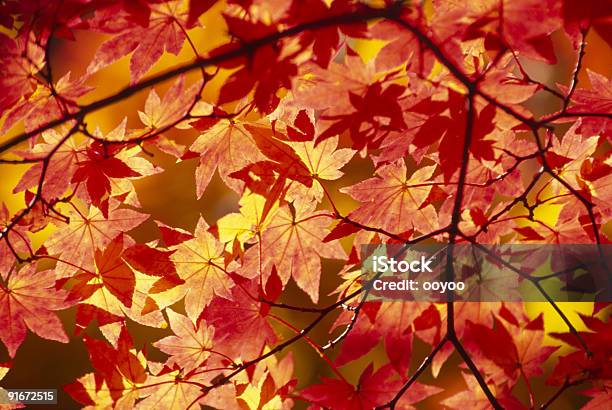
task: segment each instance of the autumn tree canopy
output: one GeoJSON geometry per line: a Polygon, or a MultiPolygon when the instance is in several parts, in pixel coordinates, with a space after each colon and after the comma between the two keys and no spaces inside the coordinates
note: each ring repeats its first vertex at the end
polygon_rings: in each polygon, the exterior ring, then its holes
{"type": "MultiPolygon", "coordinates": [[[[422,243],[447,245],[449,261],[455,245],[544,244],[590,244],[600,257],[610,238],[612,103],[612,4],[603,0],[360,1],[356,0],[120,0],[0,1],[0,202],[0,385],[5,388],[58,388],[59,408],[218,409],[462,409],[607,408],[612,400],[612,325],[607,298],[581,304],[557,302],[528,271],[515,269],[546,302],[456,302],[452,293],[442,302],[372,300],[364,275],[362,244],[399,245],[405,250],[422,243]],[[65,343],[73,349],[74,361],[46,372],[55,385],[39,386],[39,365],[28,359],[38,349],[65,343]]],[[[441,278],[446,284],[463,275],[449,264],[441,278]]]]}

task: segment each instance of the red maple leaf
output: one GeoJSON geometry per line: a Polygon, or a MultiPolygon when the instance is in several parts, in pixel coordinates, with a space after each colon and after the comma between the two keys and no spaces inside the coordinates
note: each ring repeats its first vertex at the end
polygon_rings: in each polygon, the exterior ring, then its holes
{"type": "MultiPolygon", "coordinates": [[[[390,365],[383,366],[374,373],[373,365],[369,364],[360,376],[358,386],[353,386],[345,380],[341,380],[322,377],[323,384],[308,387],[300,392],[302,396],[311,402],[325,407],[339,410],[370,409],[386,404],[391,400],[402,385],[402,380],[394,377],[395,373],[390,365]]],[[[414,409],[412,405],[421,401],[443,390],[433,386],[424,385],[417,382],[398,401],[396,408],[401,409],[414,409]]]]}
{"type": "MultiPolygon", "coordinates": [[[[495,318],[493,330],[487,326],[473,323],[468,320],[466,332],[471,344],[477,346],[484,359],[490,361],[503,370],[507,377],[511,380],[510,385],[520,377],[532,378],[542,373],[541,366],[557,348],[553,346],[543,346],[544,332],[542,315],[520,326],[516,318],[506,309],[508,319],[512,321],[507,325],[495,318]]],[[[495,374],[495,370],[489,368],[489,373],[495,374]]]]}
{"type": "Polygon", "coordinates": [[[255,297],[258,293],[258,285],[256,280],[247,281],[243,279],[235,278],[241,284],[233,288],[231,294],[231,299],[216,298],[204,310],[201,317],[207,324],[214,327],[215,331],[213,342],[215,348],[230,357],[245,360],[253,359],[259,355],[265,345],[272,345],[277,339],[274,331],[265,316],[266,310],[262,306],[266,306],[255,297]],[[258,335],[256,339],[252,337],[258,335]]]}
{"type": "Polygon", "coordinates": [[[109,305],[117,304],[112,300],[117,300],[127,307],[131,307],[136,282],[134,273],[121,257],[124,249],[124,238],[122,233],[110,242],[104,250],[96,250],[94,258],[96,267],[95,272],[85,271],[80,273],[73,278],[77,282],[70,292],[74,295],[78,296],[88,303],[95,305],[112,313],[118,310],[114,308],[109,309],[109,305]]]}
{"type": "MultiPolygon", "coordinates": [[[[96,391],[101,390],[103,382],[112,402],[121,399],[128,408],[134,406],[134,401],[137,397],[137,390],[132,388],[145,382],[148,376],[145,370],[144,356],[140,356],[134,349],[133,342],[126,326],[122,325],[119,333],[116,347],[111,345],[104,341],[95,339],[87,335],[84,338],[91,362],[96,371],[96,391]],[[129,397],[121,397],[125,395],[129,397]]],[[[89,388],[84,380],[78,380],[64,387],[67,392],[77,400],[85,404],[95,403],[88,392],[89,388]]]]}
{"type": "Polygon", "coordinates": [[[0,56],[0,87],[0,115],[2,115],[24,96],[26,96],[32,92],[35,87],[35,81],[33,76],[43,68],[44,64],[44,49],[38,44],[34,40],[33,36],[29,38],[27,30],[22,35],[15,40],[9,37],[5,33],[0,33],[0,49],[4,51],[0,56]]]}
{"type": "MultiPolygon", "coordinates": [[[[430,117],[422,126],[416,134],[413,143],[418,147],[424,147],[432,145],[439,141],[439,157],[440,165],[444,175],[444,179],[447,183],[459,168],[463,160],[463,150],[456,148],[464,145],[465,130],[467,118],[464,97],[451,90],[448,94],[448,104],[423,101],[413,108],[418,112],[428,113],[430,117]]],[[[495,130],[494,118],[496,113],[495,106],[488,104],[479,112],[474,114],[472,137],[470,152],[476,159],[491,161],[495,159],[493,148],[493,140],[485,138],[495,130]]]]}
{"type": "Polygon", "coordinates": [[[86,158],[78,163],[78,167],[75,172],[71,182],[85,182],[89,196],[93,204],[100,208],[104,216],[108,218],[108,204],[111,187],[110,178],[123,178],[140,176],[140,174],[131,168],[124,162],[113,156],[121,149],[120,145],[113,148],[96,141],[89,146],[86,151],[86,158]]]}
{"type": "Polygon", "coordinates": [[[195,322],[206,306],[210,304],[214,296],[231,299],[231,289],[234,285],[226,266],[223,246],[207,229],[207,224],[201,219],[198,223],[194,234],[194,238],[183,242],[177,245],[176,250],[171,257],[179,276],[185,283],[183,288],[186,293],[185,300],[185,307],[188,317],[195,322]]]}
{"type": "MultiPolygon", "coordinates": [[[[150,6],[149,20],[142,26],[133,24],[131,15],[123,11],[120,6],[111,7],[97,12],[94,18],[87,20],[87,25],[90,30],[95,30],[114,35],[113,37],[102,44],[91,61],[87,69],[87,74],[93,74],[124,56],[133,52],[130,61],[131,83],[136,83],[161,57],[165,51],[178,55],[186,38],[184,30],[193,27],[193,24],[187,25],[188,12],[182,1],[173,1],[165,3],[155,4],[150,6]]],[[[193,18],[191,23],[197,22],[193,18]]]]}
{"type": "MultiPolygon", "coordinates": [[[[448,398],[441,401],[441,403],[446,408],[454,410],[462,410],[468,407],[474,410],[490,410],[491,404],[475,377],[469,373],[461,372],[463,378],[466,385],[467,389],[459,392],[448,398]]],[[[507,389],[501,388],[495,390],[496,398],[501,406],[505,409],[512,410],[527,410],[528,408],[512,395],[512,392],[507,389]]],[[[494,388],[495,386],[489,385],[489,388],[494,388]]]]}
{"type": "Polygon", "coordinates": [[[202,196],[216,169],[227,186],[237,191],[241,190],[245,184],[240,180],[230,177],[231,174],[244,168],[249,164],[265,159],[265,156],[259,153],[250,130],[245,123],[237,121],[222,120],[202,133],[189,148],[190,151],[200,154],[200,163],[196,170],[196,194],[198,198],[202,196]],[[248,156],[242,154],[246,151],[253,154],[248,156]]]}
{"type": "Polygon", "coordinates": [[[170,327],[175,335],[166,337],[152,344],[171,357],[166,362],[167,366],[171,367],[176,364],[186,371],[188,371],[203,365],[205,361],[210,355],[210,351],[212,347],[214,328],[208,326],[202,321],[196,326],[185,316],[179,314],[168,308],[166,312],[168,316],[170,327]]]}
{"type": "Polygon", "coordinates": [[[69,339],[63,329],[62,323],[54,312],[70,307],[72,303],[66,301],[67,292],[62,290],[55,290],[57,275],[51,270],[37,272],[34,265],[29,265],[12,274],[5,285],[0,284],[0,329],[1,327],[0,338],[7,348],[10,356],[14,357],[18,348],[26,338],[26,328],[43,338],[67,343],[69,339]]]}
{"type": "MultiPolygon", "coordinates": [[[[13,270],[20,254],[26,254],[31,247],[30,242],[27,236],[27,226],[19,224],[12,229],[13,235],[4,235],[0,241],[0,278],[4,279],[8,277],[9,272],[13,270]],[[19,253],[15,256],[14,251],[15,252],[19,253]]],[[[8,209],[5,203],[2,203],[0,207],[0,230],[3,231],[13,222],[8,209]]]]}
{"type": "Polygon", "coordinates": [[[33,94],[26,99],[22,99],[19,103],[15,104],[7,116],[0,129],[3,133],[8,130],[22,120],[25,122],[26,130],[31,131],[53,120],[57,120],[66,114],[74,113],[77,109],[77,100],[84,95],[91,91],[93,88],[84,84],[87,78],[83,77],[75,79],[71,78],[71,73],[68,72],[53,84],[53,88],[45,84],[39,84],[33,94]]]}
{"type": "MultiPolygon", "coordinates": [[[[568,111],[577,113],[582,112],[591,112],[605,114],[612,112],[612,81],[603,75],[591,70],[587,70],[588,76],[591,83],[591,89],[579,88],[573,93],[568,111]]],[[[578,132],[584,135],[597,135],[603,133],[608,139],[612,138],[610,132],[612,120],[604,115],[597,117],[589,117],[583,118],[580,126],[578,132]]],[[[563,92],[570,92],[566,86],[559,85],[563,92]]]]}
{"type": "MultiPolygon", "coordinates": [[[[280,100],[276,93],[283,87],[287,89],[291,88],[291,80],[297,73],[297,67],[292,61],[291,56],[281,58],[277,48],[272,44],[259,47],[248,57],[235,58],[223,64],[224,68],[238,68],[223,85],[219,94],[218,105],[244,98],[254,89],[253,101],[258,110],[265,114],[271,113],[277,106],[280,100]]],[[[224,17],[230,33],[239,40],[238,43],[229,43],[212,51],[213,55],[235,48],[236,44],[245,43],[255,41],[264,36],[276,32],[276,27],[272,25],[266,25],[262,22],[252,22],[225,14],[224,17]]]]}
{"type": "MultiPolygon", "coordinates": [[[[354,327],[343,342],[341,352],[337,359],[337,364],[341,365],[358,358],[365,354],[383,339],[384,341],[385,349],[393,368],[400,374],[404,374],[409,367],[412,356],[412,348],[413,336],[417,333],[431,343],[435,344],[439,339],[439,330],[436,338],[419,332],[440,326],[440,315],[428,317],[427,313],[433,313],[427,308],[436,309],[432,305],[425,303],[406,303],[400,302],[369,303],[365,305],[354,327]]],[[[346,325],[347,317],[351,317],[350,313],[342,315],[334,326],[346,325]]]]}
{"type": "MultiPolygon", "coordinates": [[[[332,58],[337,51],[341,40],[340,33],[350,37],[365,37],[367,25],[362,22],[355,22],[350,24],[327,27],[312,31],[306,31],[302,33],[299,38],[302,47],[312,47],[312,60],[317,64],[324,68],[328,66],[332,58]]],[[[335,1],[329,5],[321,0],[304,0],[306,1],[293,2],[290,9],[287,12],[283,22],[290,24],[300,24],[309,23],[321,18],[330,18],[331,16],[344,14],[356,10],[361,4],[354,4],[349,1],[344,0],[340,1],[335,1]]]]}
{"type": "Polygon", "coordinates": [[[56,270],[64,273],[73,271],[79,268],[84,268],[90,270],[94,268],[94,255],[97,250],[103,249],[119,234],[130,230],[143,223],[149,216],[130,209],[118,209],[119,203],[110,201],[108,217],[104,217],[99,209],[95,207],[91,207],[84,213],[77,209],[69,209],[65,212],[70,219],[69,223],[56,223],[58,228],[45,243],[47,251],[52,255],[58,255],[64,261],[69,263],[58,263],[56,270]]]}
{"type": "Polygon", "coordinates": [[[367,225],[374,225],[397,234],[411,230],[422,232],[428,232],[436,229],[438,217],[435,209],[432,205],[425,202],[431,190],[431,186],[422,183],[429,179],[435,170],[435,166],[424,166],[409,176],[404,160],[399,160],[394,163],[383,166],[376,171],[377,176],[340,190],[361,202],[361,206],[349,214],[350,218],[367,225]]]}
{"type": "Polygon", "coordinates": [[[551,336],[564,342],[578,350],[567,355],[561,356],[558,363],[553,370],[547,381],[549,384],[560,385],[566,382],[572,382],[583,379],[585,374],[606,379],[612,378],[612,366],[609,359],[611,353],[612,327],[609,315],[606,322],[594,316],[581,315],[580,317],[589,330],[580,332],[579,335],[589,348],[591,354],[589,355],[585,352],[582,345],[576,335],[570,332],[562,333],[552,332],[551,336]]]}
{"type": "Polygon", "coordinates": [[[245,253],[243,266],[240,270],[246,277],[247,272],[259,272],[266,282],[269,274],[275,268],[284,286],[288,282],[289,278],[293,278],[299,287],[306,292],[315,303],[318,301],[321,270],[321,257],[333,259],[345,259],[345,254],[338,242],[324,243],[323,239],[328,235],[329,215],[319,213],[318,217],[313,217],[315,204],[311,202],[295,202],[295,205],[283,207],[274,213],[261,236],[261,241],[259,245],[250,249],[245,253]],[[265,259],[260,259],[260,249],[276,250],[268,253],[265,259]]]}
{"type": "MultiPolygon", "coordinates": [[[[66,192],[70,185],[73,176],[77,168],[77,164],[85,155],[82,151],[81,146],[72,140],[68,141],[55,151],[46,168],[44,181],[42,186],[44,194],[46,198],[59,198],[66,192]]],[[[49,155],[64,136],[55,130],[52,129],[42,133],[42,142],[34,146],[32,150],[21,153],[23,158],[32,159],[37,159],[44,158],[49,155]]],[[[14,192],[19,192],[37,187],[44,167],[42,163],[37,163],[25,172],[17,185],[14,189],[14,192]]]]}

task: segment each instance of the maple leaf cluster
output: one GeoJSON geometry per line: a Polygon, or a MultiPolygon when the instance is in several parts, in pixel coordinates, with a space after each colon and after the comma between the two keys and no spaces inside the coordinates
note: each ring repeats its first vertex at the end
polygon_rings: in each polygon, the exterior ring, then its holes
{"type": "MultiPolygon", "coordinates": [[[[20,203],[5,201],[0,208],[0,336],[7,361],[0,365],[0,379],[10,380],[12,368],[18,369],[26,336],[66,343],[76,340],[88,351],[89,361],[63,390],[84,408],[188,409],[203,406],[224,409],[286,409],[306,403],[313,409],[449,408],[506,409],[555,408],[561,397],[570,396],[587,409],[607,409],[612,399],[612,324],[607,296],[576,317],[573,305],[559,306],[534,279],[531,284],[547,299],[555,320],[521,303],[438,303],[370,300],[361,269],[360,244],[473,243],[592,244],[599,249],[609,243],[612,190],[612,85],[609,73],[589,67],[590,38],[609,55],[612,42],[611,3],[545,0],[440,1],[272,0],[178,1],[148,0],[11,0],[0,3],[0,167],[23,166],[18,180],[9,187],[20,203]],[[191,226],[177,226],[142,205],[142,192],[173,163],[195,166],[190,182],[195,197],[217,212],[215,217],[194,215],[191,226]],[[55,44],[79,45],[84,33],[104,38],[83,67],[59,75],[52,67],[55,44]],[[98,98],[96,78],[125,58],[129,61],[129,81],[117,91],[98,98]],[[297,345],[308,346],[321,360],[321,375],[303,376],[297,345]],[[530,67],[568,66],[558,83],[537,80],[530,67]],[[120,118],[109,131],[95,122],[99,113],[120,118]],[[116,107],[136,95],[139,109],[126,114],[116,107]],[[573,57],[560,56],[558,41],[565,42],[573,57]],[[164,60],[173,62],[168,69],[158,69],[164,60]]],[[[447,267],[448,281],[461,273],[447,267]]]]}

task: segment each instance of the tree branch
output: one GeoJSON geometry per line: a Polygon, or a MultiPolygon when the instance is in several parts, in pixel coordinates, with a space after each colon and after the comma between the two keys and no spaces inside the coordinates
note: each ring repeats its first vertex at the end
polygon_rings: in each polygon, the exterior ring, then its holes
{"type": "Polygon", "coordinates": [[[397,393],[392,400],[385,404],[377,407],[375,410],[382,410],[388,408],[391,410],[395,409],[396,404],[401,398],[406,391],[416,382],[419,377],[431,364],[438,353],[446,343],[449,340],[445,337],[440,341],[430,353],[423,361],[419,366],[415,372],[401,388],[397,393]]]}

